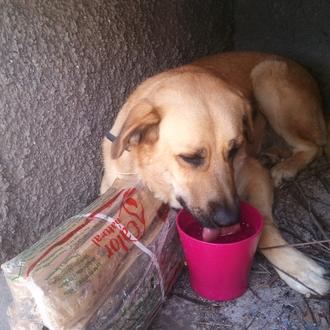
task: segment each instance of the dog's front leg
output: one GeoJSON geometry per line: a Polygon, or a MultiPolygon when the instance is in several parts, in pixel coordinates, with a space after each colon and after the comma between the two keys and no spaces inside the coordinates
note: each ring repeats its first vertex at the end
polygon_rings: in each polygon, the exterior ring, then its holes
{"type": "Polygon", "coordinates": [[[264,218],[265,224],[259,245],[260,250],[275,268],[279,275],[290,287],[303,294],[317,294],[324,295],[329,291],[330,285],[328,281],[323,277],[326,271],[314,261],[293,247],[288,246],[276,248],[270,248],[281,245],[287,245],[287,243],[283,238],[274,223],[272,214],[273,192],[273,188],[272,181],[269,174],[257,160],[243,156],[238,156],[234,163],[235,171],[235,178],[237,189],[241,199],[245,200],[258,209],[264,218]]]}
{"type": "Polygon", "coordinates": [[[306,294],[323,295],[327,293],[329,289],[329,282],[323,278],[326,272],[324,268],[319,265],[313,260],[294,248],[289,246],[273,248],[271,247],[286,245],[288,244],[282,237],[279,231],[269,219],[265,223],[264,230],[260,240],[259,247],[260,250],[271,263],[282,279],[292,288],[301,293],[306,294]]]}

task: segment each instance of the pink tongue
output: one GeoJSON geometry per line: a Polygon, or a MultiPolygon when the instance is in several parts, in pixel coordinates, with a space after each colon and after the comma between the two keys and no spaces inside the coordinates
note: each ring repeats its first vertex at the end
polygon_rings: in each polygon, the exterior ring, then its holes
{"type": "Polygon", "coordinates": [[[220,229],[215,229],[205,228],[204,226],[202,233],[202,237],[203,241],[210,242],[214,241],[220,234],[220,229]]]}
{"type": "Polygon", "coordinates": [[[240,228],[240,224],[235,224],[235,225],[213,229],[209,228],[203,228],[202,235],[202,237],[203,241],[210,242],[215,241],[219,236],[223,236],[233,234],[237,232],[240,228]]]}

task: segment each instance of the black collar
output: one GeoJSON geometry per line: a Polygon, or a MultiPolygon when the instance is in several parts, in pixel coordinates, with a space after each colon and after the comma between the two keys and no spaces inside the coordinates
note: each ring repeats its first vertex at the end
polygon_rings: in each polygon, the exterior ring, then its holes
{"type": "Polygon", "coordinates": [[[105,137],[112,142],[114,142],[116,138],[116,136],[115,136],[109,131],[108,130],[105,134],[105,137]]]}

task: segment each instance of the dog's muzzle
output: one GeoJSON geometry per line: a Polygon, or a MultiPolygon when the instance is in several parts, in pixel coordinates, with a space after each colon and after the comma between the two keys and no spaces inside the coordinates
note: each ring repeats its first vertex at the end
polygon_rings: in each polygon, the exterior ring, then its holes
{"type": "Polygon", "coordinates": [[[239,202],[235,202],[232,206],[228,206],[224,204],[212,203],[210,203],[210,210],[211,210],[208,221],[209,222],[214,226],[211,227],[218,227],[231,226],[236,224],[239,223],[240,219],[239,220],[240,213],[239,202]]]}

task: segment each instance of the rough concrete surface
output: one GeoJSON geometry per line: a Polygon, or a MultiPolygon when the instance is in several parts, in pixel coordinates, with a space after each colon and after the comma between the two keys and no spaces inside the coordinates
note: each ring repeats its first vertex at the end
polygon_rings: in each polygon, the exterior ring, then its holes
{"type": "Polygon", "coordinates": [[[326,104],[326,108],[330,113],[330,2],[327,0],[293,0],[289,1],[285,0],[234,0],[234,20],[235,24],[234,41],[234,46],[235,50],[249,50],[269,52],[287,56],[307,66],[317,79],[320,85],[326,104]]]}
{"type": "Polygon", "coordinates": [[[97,196],[101,173],[100,141],[127,96],[140,81],[154,73],[192,60],[197,57],[230,48],[231,28],[230,1],[224,0],[165,1],[149,0],[108,1],[104,0],[87,1],[71,0],[0,0],[0,227],[0,263],[17,254],[64,220],[79,211],[97,196]]]}

